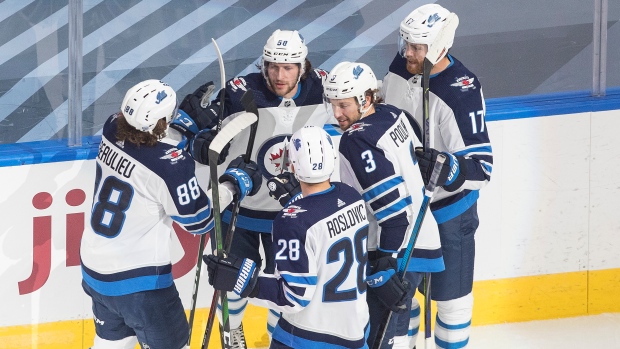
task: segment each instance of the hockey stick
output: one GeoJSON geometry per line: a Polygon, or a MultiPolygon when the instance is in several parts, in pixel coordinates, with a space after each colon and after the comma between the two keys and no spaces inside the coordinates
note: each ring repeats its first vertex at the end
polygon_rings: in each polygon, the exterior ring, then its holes
{"type": "MultiPolygon", "coordinates": [[[[422,82],[423,100],[423,148],[426,152],[430,147],[430,120],[429,105],[430,83],[430,75],[433,65],[429,59],[425,57],[423,64],[423,78],[422,82]]],[[[431,349],[431,340],[431,297],[430,292],[431,272],[426,272],[423,277],[424,293],[424,317],[425,349],[431,349]]]]}
{"type": "MultiPolygon", "coordinates": [[[[251,89],[248,89],[241,98],[241,102],[247,112],[256,115],[257,121],[252,124],[246,152],[244,156],[244,161],[249,164],[250,161],[255,137],[258,124],[258,110],[255,103],[253,93],[251,89]]],[[[231,246],[239,210],[240,202],[237,193],[233,197],[233,205],[231,218],[227,232],[224,247],[224,252],[229,253],[231,246]]],[[[208,319],[203,338],[202,349],[207,349],[213,326],[217,307],[217,301],[220,291],[216,291],[214,294],[211,305],[208,319]]],[[[224,318],[223,305],[222,307],[222,323],[228,323],[228,314],[224,318]]],[[[224,324],[221,328],[225,328],[224,324]]]]}
{"type": "MultiPolygon", "coordinates": [[[[202,234],[200,238],[197,264],[192,295],[189,319],[188,323],[189,325],[189,333],[187,345],[189,348],[191,341],[193,324],[195,315],[197,296],[200,278],[202,262],[202,256],[204,253],[204,249],[206,242],[206,234],[202,234]]],[[[225,77],[224,64],[218,45],[212,37],[212,41],[217,53],[220,67],[221,81],[220,104],[220,111],[218,118],[217,131],[219,132],[222,127],[222,122],[224,109],[225,77]]],[[[205,92],[201,99],[200,106],[205,109],[209,103],[209,99],[213,92],[212,88],[211,88],[205,92]]],[[[211,239],[212,247],[212,251],[214,248],[213,239],[211,239]]]]}
{"type": "MultiPolygon", "coordinates": [[[[224,253],[222,239],[221,214],[221,209],[219,199],[219,188],[217,168],[217,162],[224,147],[237,135],[244,129],[256,122],[258,118],[255,114],[249,113],[243,113],[234,118],[224,127],[220,131],[211,143],[208,153],[210,172],[210,178],[212,193],[213,210],[214,220],[214,232],[215,248],[213,252],[220,257],[224,257],[224,253]]],[[[226,292],[215,291],[219,294],[220,302],[222,306],[223,328],[228,323],[228,308],[226,292]]],[[[224,349],[230,348],[230,332],[222,331],[221,336],[224,349]]],[[[208,337],[206,335],[202,342],[208,341],[208,337]]]]}
{"type": "MultiPolygon", "coordinates": [[[[400,280],[403,280],[417,240],[421,226],[435,189],[437,181],[446,158],[444,154],[438,154],[429,183],[425,188],[425,194],[410,237],[403,257],[399,263],[397,272],[400,280]]],[[[373,344],[373,349],[377,349],[381,347],[381,343],[383,342],[387,328],[392,316],[392,312],[391,309],[380,324],[375,341],[373,344]]]]}

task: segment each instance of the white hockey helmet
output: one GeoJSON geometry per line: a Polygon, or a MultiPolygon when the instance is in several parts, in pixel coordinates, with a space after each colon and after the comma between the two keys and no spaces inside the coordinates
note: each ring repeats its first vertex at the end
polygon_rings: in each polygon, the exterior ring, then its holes
{"type": "Polygon", "coordinates": [[[331,137],[321,127],[313,126],[305,126],[294,133],[291,137],[289,145],[289,159],[294,168],[294,172],[297,179],[302,182],[309,183],[319,183],[329,179],[334,170],[336,155],[331,137]]]}
{"type": "Polygon", "coordinates": [[[168,125],[176,114],[177,108],[176,92],[167,84],[159,80],[153,79],[143,81],[137,84],[128,90],[122,102],[121,110],[127,122],[137,130],[151,133],[160,119],[165,118],[168,125]]]}
{"type": "Polygon", "coordinates": [[[263,57],[263,62],[286,63],[300,63],[303,68],[308,51],[303,38],[297,31],[283,30],[278,29],[271,35],[264,46],[263,57]]]}
{"type": "Polygon", "coordinates": [[[370,90],[374,93],[378,86],[377,80],[374,73],[370,67],[364,63],[350,62],[345,61],[338,64],[331,70],[324,83],[324,96],[327,100],[336,99],[355,98],[360,106],[360,112],[364,113],[369,107],[365,105],[365,95],[366,91],[370,90]]]}
{"type": "Polygon", "coordinates": [[[434,45],[441,45],[436,49],[444,52],[438,59],[442,58],[446,55],[448,50],[452,47],[457,25],[458,27],[458,18],[455,13],[451,12],[440,5],[432,3],[424,5],[419,7],[406,16],[400,25],[399,46],[399,52],[404,58],[406,47],[406,43],[419,44],[424,44],[428,45],[429,49],[434,45]],[[454,17],[454,21],[450,21],[451,25],[446,27],[447,32],[443,33],[441,37],[437,41],[439,34],[447,23],[449,17],[454,17]]]}

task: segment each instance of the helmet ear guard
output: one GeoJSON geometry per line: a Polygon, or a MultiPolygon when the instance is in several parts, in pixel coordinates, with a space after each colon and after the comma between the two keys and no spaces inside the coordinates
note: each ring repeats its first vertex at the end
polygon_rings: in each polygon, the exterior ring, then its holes
{"type": "Polygon", "coordinates": [[[407,43],[416,44],[425,44],[429,47],[426,57],[434,65],[445,56],[453,44],[455,33],[459,23],[458,16],[437,4],[427,4],[417,8],[406,17],[400,24],[399,37],[399,52],[404,58],[407,43]]]}
{"type": "Polygon", "coordinates": [[[167,84],[159,80],[153,79],[143,81],[135,85],[127,91],[122,103],[121,111],[126,121],[133,127],[139,131],[151,133],[160,119],[165,118],[168,125],[176,115],[178,106],[175,91],[167,84]]]}
{"type": "Polygon", "coordinates": [[[331,138],[322,128],[315,126],[306,126],[295,132],[291,137],[288,148],[289,155],[289,159],[293,167],[296,178],[301,182],[310,183],[320,183],[329,179],[334,170],[336,155],[331,138]]]}

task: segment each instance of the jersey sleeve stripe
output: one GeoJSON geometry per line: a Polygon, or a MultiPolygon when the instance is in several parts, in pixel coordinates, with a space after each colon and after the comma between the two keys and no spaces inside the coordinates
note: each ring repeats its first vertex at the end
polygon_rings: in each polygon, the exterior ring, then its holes
{"type": "Polygon", "coordinates": [[[210,206],[207,206],[198,212],[194,215],[186,216],[171,216],[172,219],[180,224],[185,225],[189,225],[201,222],[211,217],[212,212],[210,206]]]}
{"type": "Polygon", "coordinates": [[[306,307],[310,302],[311,301],[304,300],[294,296],[290,292],[286,292],[286,296],[291,302],[292,303],[296,303],[303,307],[306,307]]]}
{"type": "Polygon", "coordinates": [[[403,198],[394,204],[385,208],[382,210],[374,213],[379,223],[388,218],[398,213],[406,208],[407,206],[412,204],[412,200],[410,196],[406,196],[408,197],[403,198]]]}
{"type": "Polygon", "coordinates": [[[470,155],[475,153],[484,154],[492,154],[492,147],[489,145],[483,145],[481,146],[469,147],[459,151],[455,152],[454,155],[459,156],[463,156],[470,155]]]}
{"type": "Polygon", "coordinates": [[[282,273],[281,275],[286,282],[290,284],[297,284],[303,286],[312,285],[316,285],[317,283],[317,277],[315,276],[296,276],[282,273]]]}
{"type": "Polygon", "coordinates": [[[366,202],[369,203],[379,198],[383,194],[387,193],[390,189],[404,182],[403,177],[394,175],[387,178],[373,186],[366,189],[362,194],[363,197],[366,202]]]}

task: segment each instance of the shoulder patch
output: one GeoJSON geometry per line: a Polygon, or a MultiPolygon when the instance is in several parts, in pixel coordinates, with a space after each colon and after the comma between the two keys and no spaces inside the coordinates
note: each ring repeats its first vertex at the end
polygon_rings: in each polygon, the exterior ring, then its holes
{"type": "Polygon", "coordinates": [[[315,68],[314,71],[314,72],[319,79],[321,79],[322,82],[325,82],[326,78],[327,78],[328,72],[324,70],[319,68],[315,68]]]}
{"type": "Polygon", "coordinates": [[[232,91],[235,92],[238,90],[247,91],[246,87],[247,83],[243,77],[236,77],[232,79],[231,79],[228,84],[229,84],[232,91]]]}
{"type": "Polygon", "coordinates": [[[166,160],[170,160],[171,163],[174,164],[181,160],[185,158],[185,155],[183,155],[182,151],[177,148],[170,148],[165,151],[163,156],[159,159],[166,160]]]}
{"type": "Polygon", "coordinates": [[[455,87],[459,87],[462,91],[466,91],[470,89],[476,89],[476,87],[474,83],[475,78],[470,78],[469,76],[465,75],[465,76],[457,78],[455,83],[451,84],[451,86],[455,87]]]}

